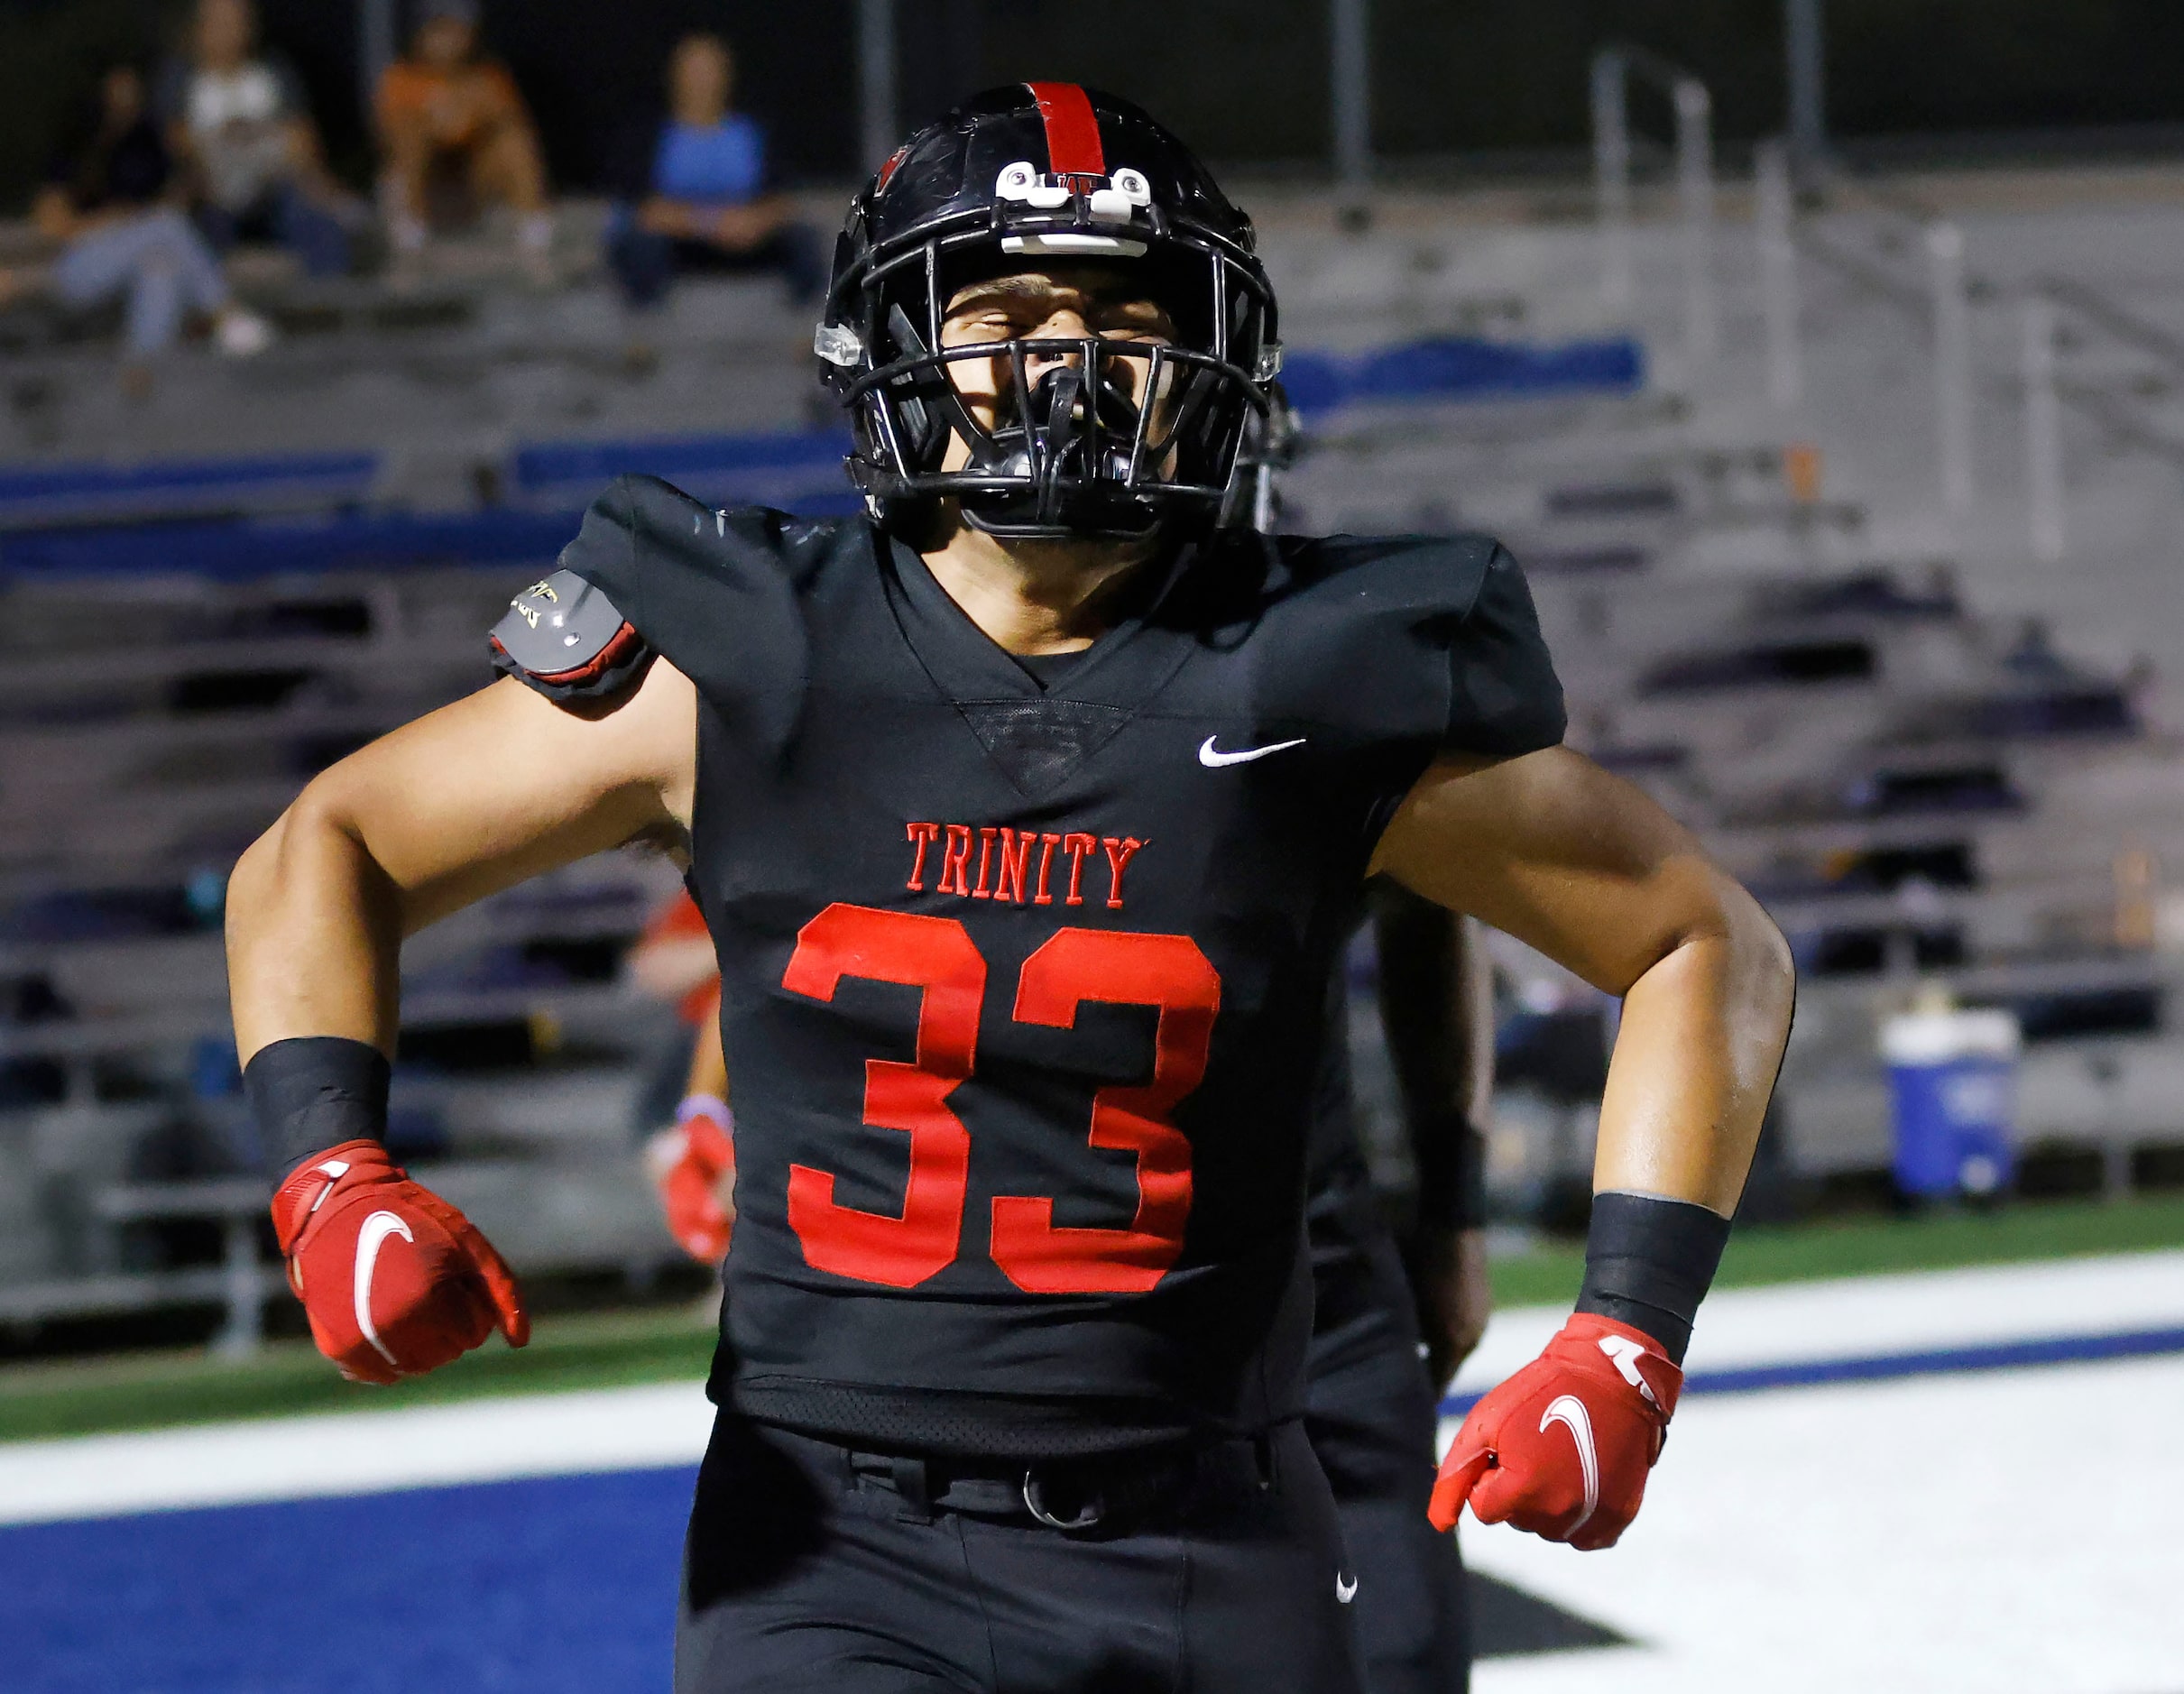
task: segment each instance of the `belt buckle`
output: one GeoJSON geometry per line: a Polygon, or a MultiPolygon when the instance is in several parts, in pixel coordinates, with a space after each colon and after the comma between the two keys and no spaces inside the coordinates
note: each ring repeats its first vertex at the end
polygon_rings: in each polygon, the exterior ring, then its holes
{"type": "Polygon", "coordinates": [[[1064,1533],[1082,1533],[1097,1527],[1106,1515],[1106,1501],[1097,1490],[1087,1490],[1077,1511],[1065,1519],[1052,1510],[1046,1502],[1045,1478],[1035,1468],[1026,1470],[1021,1487],[1022,1498],[1027,1510],[1036,1521],[1046,1526],[1064,1533]]]}

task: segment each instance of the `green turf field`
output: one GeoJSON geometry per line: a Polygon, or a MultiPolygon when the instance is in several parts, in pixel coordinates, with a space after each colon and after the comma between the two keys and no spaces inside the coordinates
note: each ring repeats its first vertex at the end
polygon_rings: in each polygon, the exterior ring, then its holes
{"type": "MultiPolygon", "coordinates": [[[[1884,1218],[1789,1226],[1741,1228],[1731,1237],[1716,1286],[1747,1286],[1808,1279],[1940,1268],[2184,1247],[2184,1196],[2110,1202],[2087,1201],[2027,1203],[1989,1212],[1950,1212],[1911,1218],[1884,1218]]],[[[1562,1303],[1574,1299],[1582,1273],[1582,1246],[1573,1243],[1540,1248],[1495,1263],[1497,1304],[1562,1303]]]]}
{"type": "MultiPolygon", "coordinates": [[[[198,1352],[134,1355],[90,1362],[41,1363],[0,1367],[0,1440],[22,1440],[294,1413],[387,1408],[493,1395],[703,1377],[711,1351],[712,1325],[696,1307],[541,1320],[529,1349],[515,1353],[498,1342],[429,1377],[387,1389],[343,1382],[307,1343],[275,1343],[247,1362],[222,1363],[198,1352]]],[[[1745,1229],[1731,1239],[1719,1284],[1726,1286],[2184,1247],[2184,1197],[2110,1203],[2030,1203],[1998,1211],[1745,1229]]],[[[1581,1250],[1576,1245],[1546,1247],[1495,1262],[1498,1304],[1562,1303],[1573,1299],[1581,1269],[1581,1250]]]]}

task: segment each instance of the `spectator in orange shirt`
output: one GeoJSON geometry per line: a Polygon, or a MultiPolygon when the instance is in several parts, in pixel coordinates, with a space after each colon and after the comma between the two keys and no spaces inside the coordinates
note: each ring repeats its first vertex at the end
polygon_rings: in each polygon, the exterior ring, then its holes
{"type": "Polygon", "coordinates": [[[522,97],[507,69],[479,50],[477,0],[426,0],[408,57],[389,67],[377,91],[377,118],[383,157],[382,192],[397,257],[412,258],[422,251],[432,231],[466,224],[488,203],[507,206],[518,216],[518,245],[528,267],[543,275],[548,269],[554,229],[538,138],[522,97]]]}

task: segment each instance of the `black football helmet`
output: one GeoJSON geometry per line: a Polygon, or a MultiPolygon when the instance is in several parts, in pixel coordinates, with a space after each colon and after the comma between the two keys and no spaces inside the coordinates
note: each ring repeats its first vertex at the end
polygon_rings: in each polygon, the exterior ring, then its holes
{"type": "Polygon", "coordinates": [[[1256,252],[1254,228],[1182,143],[1133,104],[1071,84],[1025,83],[983,92],[910,138],[854,199],[837,245],[824,318],[814,340],[825,380],[851,413],[855,448],[846,465],[876,517],[895,523],[950,496],[976,528],[1010,538],[1145,537],[1157,529],[1200,532],[1221,521],[1248,419],[1264,417],[1280,359],[1275,297],[1256,252]],[[1081,343],[1017,339],[943,349],[940,332],[951,297],[966,283],[1011,272],[1084,262],[1129,262],[1176,326],[1172,344],[1088,337],[1081,343]],[[993,428],[981,427],[949,378],[952,363],[991,359],[1014,376],[997,398],[993,428]],[[964,443],[968,461],[943,469],[955,439],[964,443]],[[1046,363],[1034,375],[1027,354],[1046,363]]]}

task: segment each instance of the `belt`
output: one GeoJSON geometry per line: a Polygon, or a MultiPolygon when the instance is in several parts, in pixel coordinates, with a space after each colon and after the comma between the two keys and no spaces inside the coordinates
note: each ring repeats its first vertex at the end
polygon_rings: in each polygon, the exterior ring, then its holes
{"type": "MultiPolygon", "coordinates": [[[[900,1518],[928,1523],[941,1511],[994,1521],[1026,1521],[1067,1533],[1112,1533],[1180,1495],[1192,1482],[1210,1449],[1196,1447],[1093,1459],[1016,1460],[888,1455],[846,1451],[852,1486],[891,1492],[901,1501],[900,1518]]],[[[1263,1440],[1216,1443],[1251,1450],[1261,1487],[1271,1486],[1271,1458],[1263,1440]]]]}

